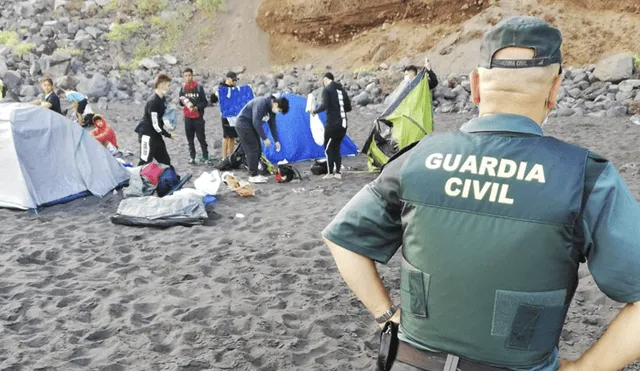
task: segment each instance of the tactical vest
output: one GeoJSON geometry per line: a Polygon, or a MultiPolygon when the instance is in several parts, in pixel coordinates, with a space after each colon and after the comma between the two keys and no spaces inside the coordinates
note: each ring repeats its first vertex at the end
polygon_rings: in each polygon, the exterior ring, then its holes
{"type": "Polygon", "coordinates": [[[588,151],[550,137],[473,134],[457,132],[425,139],[415,147],[400,174],[400,196],[404,204],[402,219],[404,233],[401,287],[403,334],[412,342],[491,365],[516,368],[534,366],[546,360],[557,345],[568,308],[578,283],[577,270],[582,257],[577,246],[581,231],[581,211],[583,207],[584,173],[588,151]]]}

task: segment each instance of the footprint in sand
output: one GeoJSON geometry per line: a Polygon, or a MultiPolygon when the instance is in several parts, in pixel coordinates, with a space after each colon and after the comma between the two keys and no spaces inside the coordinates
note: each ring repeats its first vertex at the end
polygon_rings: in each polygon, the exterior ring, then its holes
{"type": "Polygon", "coordinates": [[[285,326],[286,327],[290,329],[299,329],[300,327],[300,322],[297,315],[293,314],[283,314],[282,316],[283,322],[285,326]]]}

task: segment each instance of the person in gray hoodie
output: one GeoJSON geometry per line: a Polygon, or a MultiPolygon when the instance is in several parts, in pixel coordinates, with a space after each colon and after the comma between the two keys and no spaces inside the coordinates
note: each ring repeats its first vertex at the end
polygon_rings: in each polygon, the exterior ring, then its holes
{"type": "Polygon", "coordinates": [[[267,148],[272,145],[263,128],[263,122],[267,122],[274,140],[276,151],[280,152],[280,146],[276,123],[276,113],[288,114],[289,108],[289,103],[286,98],[274,95],[270,95],[263,97],[258,97],[253,99],[245,105],[238,116],[236,123],[236,130],[245,153],[246,163],[249,169],[249,181],[256,183],[266,182],[266,178],[258,174],[258,166],[262,151],[261,140],[267,148]]]}

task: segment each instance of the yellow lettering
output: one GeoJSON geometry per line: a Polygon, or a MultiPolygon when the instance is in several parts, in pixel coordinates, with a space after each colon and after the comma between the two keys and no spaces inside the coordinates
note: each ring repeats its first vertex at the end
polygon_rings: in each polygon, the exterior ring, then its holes
{"type": "Polygon", "coordinates": [[[481,175],[486,175],[484,174],[494,177],[496,176],[496,171],[495,169],[498,165],[498,161],[496,158],[490,157],[482,157],[482,158],[478,174],[481,175]]]}
{"type": "Polygon", "coordinates": [[[452,161],[453,155],[449,154],[447,154],[444,161],[443,168],[445,171],[452,172],[456,170],[459,166],[461,161],[461,155],[455,155],[455,159],[453,163],[451,163],[452,161]]]}
{"type": "Polygon", "coordinates": [[[465,161],[462,166],[459,170],[460,173],[468,172],[472,174],[478,174],[476,156],[472,155],[470,155],[465,161]]]}
{"type": "Polygon", "coordinates": [[[537,164],[533,166],[533,167],[527,176],[524,180],[527,181],[537,180],[540,183],[546,183],[543,165],[537,164]]]}
{"type": "Polygon", "coordinates": [[[458,188],[459,189],[454,189],[454,185],[460,186],[463,184],[462,180],[458,178],[453,177],[449,179],[448,179],[445,185],[445,193],[449,196],[453,197],[457,197],[461,192],[462,191],[458,188]]]}
{"type": "Polygon", "coordinates": [[[497,176],[503,178],[509,178],[513,177],[516,173],[517,169],[517,165],[515,161],[507,159],[501,159],[498,171],[497,176]]]}
{"type": "Polygon", "coordinates": [[[433,170],[440,168],[442,164],[443,155],[440,153],[433,153],[427,157],[426,162],[425,160],[425,165],[428,169],[433,170]]]}

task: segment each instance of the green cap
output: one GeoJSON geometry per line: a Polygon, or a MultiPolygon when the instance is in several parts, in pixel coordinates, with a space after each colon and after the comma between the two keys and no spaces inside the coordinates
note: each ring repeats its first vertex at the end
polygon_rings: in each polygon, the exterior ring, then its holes
{"type": "Polygon", "coordinates": [[[561,53],[562,36],[559,30],[536,17],[522,16],[508,18],[495,25],[492,29],[485,33],[481,45],[479,67],[490,69],[495,68],[521,68],[542,67],[562,62],[561,53]],[[525,60],[514,60],[494,59],[496,52],[508,47],[517,47],[534,49],[534,58],[525,60]]]}

